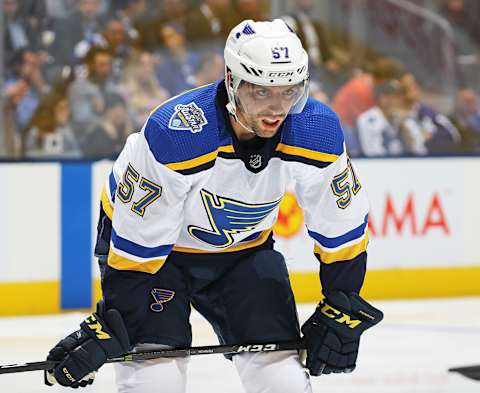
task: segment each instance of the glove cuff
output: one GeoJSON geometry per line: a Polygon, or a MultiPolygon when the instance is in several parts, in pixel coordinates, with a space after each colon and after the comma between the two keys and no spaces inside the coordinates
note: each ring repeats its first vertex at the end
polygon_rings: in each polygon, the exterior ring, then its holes
{"type": "Polygon", "coordinates": [[[119,312],[115,309],[105,310],[102,300],[97,307],[97,311],[88,316],[80,325],[81,329],[101,347],[109,358],[118,356],[128,351],[130,347],[127,330],[119,312]]]}
{"type": "Polygon", "coordinates": [[[383,319],[383,313],[364,300],[357,293],[352,293],[348,295],[339,291],[330,294],[318,305],[315,314],[318,319],[332,328],[340,334],[346,337],[357,338],[366,330],[379,322],[383,319]]]}

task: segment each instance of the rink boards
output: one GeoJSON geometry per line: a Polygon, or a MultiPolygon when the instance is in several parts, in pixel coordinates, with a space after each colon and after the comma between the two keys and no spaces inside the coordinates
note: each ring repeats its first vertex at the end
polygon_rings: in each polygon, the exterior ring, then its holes
{"type": "MultiPolygon", "coordinates": [[[[362,185],[367,189],[371,203],[370,222],[369,270],[363,294],[371,298],[403,298],[471,295],[480,294],[480,253],[478,245],[478,225],[480,221],[479,194],[480,158],[459,158],[360,160],[354,161],[362,185]]],[[[51,313],[74,308],[89,308],[99,295],[98,274],[92,255],[101,187],[111,167],[111,161],[92,162],[0,163],[0,315],[51,313]]],[[[305,234],[302,213],[296,208],[292,194],[289,203],[282,206],[281,219],[276,229],[276,246],[286,256],[297,301],[314,302],[320,298],[318,263],[312,254],[313,244],[305,234]]]]}

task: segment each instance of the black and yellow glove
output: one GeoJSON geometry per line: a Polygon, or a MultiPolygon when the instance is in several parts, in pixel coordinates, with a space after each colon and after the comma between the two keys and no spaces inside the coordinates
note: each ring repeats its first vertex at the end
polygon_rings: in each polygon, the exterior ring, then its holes
{"type": "Polygon", "coordinates": [[[383,313],[364,300],[356,293],[345,294],[339,291],[330,293],[317,307],[315,312],[305,323],[301,329],[307,344],[307,360],[306,365],[311,375],[316,376],[332,373],[349,373],[355,369],[360,337],[365,330],[380,322],[383,318],[383,313]]]}
{"type": "Polygon", "coordinates": [[[93,313],[82,322],[79,329],[60,341],[49,353],[47,360],[57,361],[61,362],[54,369],[45,372],[45,383],[50,386],[57,382],[61,385],[75,388],[87,386],[93,382],[96,370],[105,363],[107,359],[119,356],[127,352],[130,348],[128,333],[120,313],[114,309],[106,310],[104,302],[100,301],[97,305],[97,311],[93,313]]]}

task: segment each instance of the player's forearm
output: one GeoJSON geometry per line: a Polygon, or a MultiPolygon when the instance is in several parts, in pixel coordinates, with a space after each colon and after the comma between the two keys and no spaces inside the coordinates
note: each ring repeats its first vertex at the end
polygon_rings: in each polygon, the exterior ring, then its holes
{"type": "Polygon", "coordinates": [[[334,291],[341,291],[347,293],[354,292],[359,293],[364,281],[366,271],[367,253],[366,251],[348,261],[340,261],[328,264],[321,262],[320,269],[320,277],[322,288],[322,292],[325,294],[334,291]]]}

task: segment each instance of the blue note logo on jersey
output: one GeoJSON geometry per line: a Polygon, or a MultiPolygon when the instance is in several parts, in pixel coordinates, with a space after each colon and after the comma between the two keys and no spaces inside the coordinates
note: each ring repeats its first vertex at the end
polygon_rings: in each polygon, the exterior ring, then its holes
{"type": "Polygon", "coordinates": [[[166,303],[170,301],[174,298],[175,294],[175,291],[170,290],[166,289],[161,289],[156,288],[152,289],[151,294],[154,298],[155,302],[150,305],[150,309],[155,312],[160,312],[164,310],[164,303],[166,303]]]}
{"type": "Polygon", "coordinates": [[[209,124],[202,109],[197,106],[194,102],[190,103],[185,105],[179,104],[174,107],[175,111],[170,118],[169,123],[169,128],[175,130],[187,130],[193,133],[197,133],[202,131],[204,125],[209,124]]]}
{"type": "Polygon", "coordinates": [[[250,204],[219,196],[202,189],[200,193],[211,227],[207,229],[192,225],[188,226],[189,234],[193,237],[212,246],[219,248],[226,248],[234,243],[233,234],[243,232],[251,231],[271,213],[276,209],[280,202],[280,199],[272,202],[260,204],[250,204]]]}

